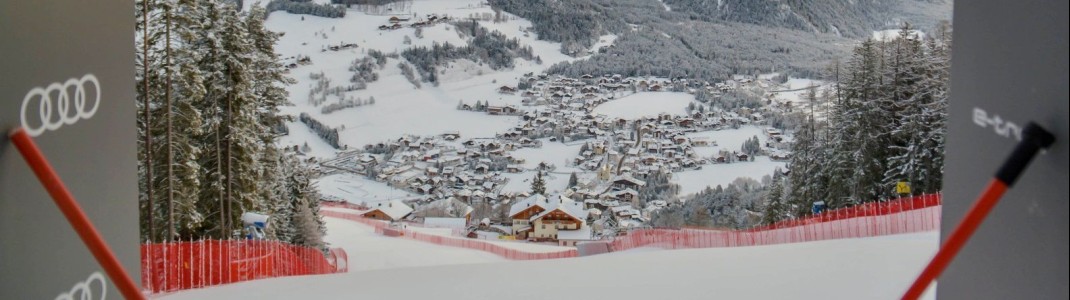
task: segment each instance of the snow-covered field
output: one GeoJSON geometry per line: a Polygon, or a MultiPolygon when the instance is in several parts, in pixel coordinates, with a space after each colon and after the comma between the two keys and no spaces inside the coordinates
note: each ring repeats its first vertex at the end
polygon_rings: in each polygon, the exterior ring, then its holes
{"type": "Polygon", "coordinates": [[[557,260],[504,262],[492,254],[471,250],[439,246],[403,239],[375,236],[369,227],[342,220],[328,219],[328,242],[348,250],[351,272],[343,274],[291,277],[260,280],[176,293],[161,297],[167,299],[434,299],[544,299],[551,294],[576,299],[897,299],[938,248],[939,237],[937,232],[866,238],[754,247],[679,250],[668,251],[648,248],[606,255],[557,260]],[[535,281],[549,290],[527,292],[535,281]]]}
{"type": "MultiPolygon", "coordinates": [[[[575,59],[559,52],[560,44],[537,40],[537,35],[522,32],[532,23],[506,13],[509,20],[501,23],[480,22],[480,26],[499,31],[531,47],[542,59],[543,64],[517,59],[515,69],[495,71],[475,66],[470,62],[459,61],[444,69],[439,87],[425,82],[419,90],[406,80],[397,65],[405,59],[390,59],[383,70],[378,70],[381,79],[368,85],[367,89],[344,93],[347,98],[376,99],[375,104],[345,109],[328,114],[321,113],[320,107],[309,103],[309,93],[317,81],[310,78],[310,74],[322,72],[331,82],[332,87],[350,85],[349,79],[353,74],[348,68],[355,59],[366,57],[368,48],[388,53],[399,52],[406,48],[448,42],[455,45],[467,44],[448,23],[422,28],[423,38],[416,38],[414,28],[382,31],[376,28],[380,25],[389,24],[388,19],[393,15],[371,15],[351,8],[342,20],[277,12],[272,13],[266,23],[267,28],[284,34],[277,43],[276,49],[284,59],[302,54],[311,58],[311,65],[293,68],[289,76],[298,82],[288,87],[293,106],[280,108],[282,113],[295,116],[303,112],[333,127],[339,127],[341,143],[354,148],[407,134],[429,135],[458,130],[464,137],[489,137],[517,123],[517,118],[455,110],[459,102],[487,101],[493,105],[520,104],[521,96],[497,94],[496,88],[505,85],[514,85],[523,73],[540,71],[558,62],[575,59]],[[358,48],[324,52],[325,47],[355,42],[358,48]],[[412,41],[409,46],[402,42],[407,36],[412,41]]],[[[474,14],[493,13],[490,7],[477,0],[419,0],[413,2],[409,11],[395,11],[399,15],[447,15],[453,18],[466,18],[474,14]]],[[[309,137],[299,133],[293,137],[280,139],[280,146],[302,145],[309,137]]],[[[317,157],[329,150],[313,146],[317,157]]],[[[339,101],[338,97],[329,95],[326,104],[339,101]]],[[[615,37],[605,37],[606,44],[611,44],[615,37]]]]}
{"type": "Polygon", "coordinates": [[[567,188],[568,179],[573,171],[578,175],[585,172],[570,165],[568,160],[577,157],[583,142],[569,143],[551,142],[547,139],[542,139],[542,148],[522,148],[513,152],[514,156],[525,159],[523,166],[526,171],[519,173],[503,173],[502,176],[510,180],[500,191],[508,193],[531,192],[531,181],[535,176],[537,167],[541,161],[556,167],[553,171],[544,174],[544,179],[548,192],[559,192],[567,188]]]}
{"type": "MultiPolygon", "coordinates": [[[[520,173],[503,173],[502,176],[509,179],[509,182],[502,188],[501,192],[509,193],[530,192],[532,179],[536,176],[537,171],[527,171],[520,173]]],[[[563,174],[554,172],[556,173],[545,173],[543,177],[547,192],[551,194],[562,191],[567,188],[568,180],[570,174],[563,174]]]]}
{"type": "Polygon", "coordinates": [[[675,180],[680,186],[680,195],[686,195],[698,192],[704,189],[708,186],[713,187],[720,185],[723,187],[740,177],[750,177],[756,180],[761,180],[761,176],[772,175],[774,170],[778,167],[784,170],[786,162],[771,161],[767,156],[759,156],[752,162],[738,162],[726,164],[712,164],[704,165],[701,170],[693,170],[674,173],[675,180]]]}
{"type": "Polygon", "coordinates": [[[688,138],[705,138],[710,141],[711,146],[697,147],[693,148],[698,155],[705,158],[715,155],[722,150],[739,152],[744,142],[756,136],[763,145],[768,139],[764,131],[764,127],[747,125],[736,129],[729,129],[713,131],[709,131],[687,134],[688,138]],[[716,141],[716,146],[712,145],[716,141]]]}
{"type": "Polygon", "coordinates": [[[467,264],[505,261],[505,259],[490,253],[454,247],[441,246],[412,240],[382,236],[375,234],[373,228],[356,222],[333,218],[323,218],[327,222],[328,236],[326,240],[331,246],[345,249],[349,258],[349,267],[351,273],[373,270],[419,267],[453,264],[467,264]]]}
{"type": "Polygon", "coordinates": [[[320,159],[328,159],[336,156],[338,152],[334,148],[317,135],[307,126],[303,123],[299,122],[287,122],[287,126],[289,134],[283,136],[278,139],[278,144],[293,147],[295,144],[304,153],[308,156],[320,159]],[[307,143],[308,149],[303,149],[307,143]]]}
{"type": "Polygon", "coordinates": [[[648,116],[655,116],[661,113],[667,113],[673,115],[687,115],[686,106],[694,100],[694,96],[686,93],[660,92],[640,92],[616,100],[610,101],[595,108],[593,114],[603,114],[611,117],[615,117],[627,119],[636,119],[648,116]]]}
{"type": "Polygon", "coordinates": [[[590,50],[588,55],[578,58],[579,59],[587,59],[598,53],[599,49],[603,47],[608,47],[614,45],[615,41],[617,40],[618,36],[613,34],[605,35],[599,37],[598,41],[591,46],[590,50]]]}
{"type": "MultiPolygon", "coordinates": [[[[795,109],[800,110],[805,113],[809,113],[810,101],[808,95],[811,88],[816,88],[815,93],[820,98],[822,91],[831,92],[829,82],[814,79],[789,77],[786,82],[777,86],[773,87],[771,91],[774,100],[779,103],[790,103],[795,109]]],[[[828,107],[820,106],[815,106],[814,109],[815,118],[819,120],[824,118],[828,107]]],[[[780,75],[778,72],[758,75],[759,79],[771,80],[780,75]]]]}
{"type": "Polygon", "coordinates": [[[526,161],[522,166],[526,169],[533,169],[537,168],[540,162],[556,166],[555,172],[570,172],[576,169],[568,166],[568,160],[576,157],[580,154],[579,150],[582,146],[582,142],[568,144],[557,142],[550,142],[549,139],[540,139],[542,146],[541,148],[520,148],[511,154],[526,161]]]}
{"type": "MultiPolygon", "coordinates": [[[[776,92],[775,97],[776,101],[783,103],[790,101],[794,107],[802,107],[802,105],[811,102],[807,98],[810,87],[822,88],[827,85],[827,82],[817,80],[801,78],[789,78],[787,82],[781,85],[777,90],[782,92],[776,92]]],[[[818,96],[820,96],[820,89],[818,92],[818,96]]]]}
{"type": "MultiPolygon", "coordinates": [[[[887,42],[895,39],[900,37],[901,29],[890,29],[888,30],[874,31],[872,37],[874,40],[887,42]]],[[[919,30],[910,30],[909,34],[915,36],[920,39],[924,39],[925,33],[919,30]]]]}
{"type": "Polygon", "coordinates": [[[341,199],[356,204],[372,204],[393,199],[409,197],[414,195],[409,192],[391,187],[384,183],[368,179],[362,176],[346,173],[325,176],[316,181],[316,185],[320,193],[325,196],[341,199]]]}

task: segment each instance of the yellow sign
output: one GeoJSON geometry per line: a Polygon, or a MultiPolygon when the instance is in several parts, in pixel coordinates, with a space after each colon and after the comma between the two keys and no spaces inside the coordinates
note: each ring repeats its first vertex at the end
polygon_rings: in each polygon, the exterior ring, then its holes
{"type": "Polygon", "coordinates": [[[901,181],[897,183],[896,190],[898,194],[909,194],[911,193],[910,184],[906,182],[901,181]]]}

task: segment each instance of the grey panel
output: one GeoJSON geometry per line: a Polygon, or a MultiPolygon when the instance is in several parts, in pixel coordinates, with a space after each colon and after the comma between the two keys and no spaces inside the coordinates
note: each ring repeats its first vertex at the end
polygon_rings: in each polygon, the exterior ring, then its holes
{"type": "MultiPolygon", "coordinates": [[[[46,88],[53,83],[63,84],[70,78],[79,79],[91,74],[99,81],[101,94],[98,108],[91,117],[77,117],[72,105],[69,112],[73,122],[41,133],[35,140],[135,281],[139,281],[138,221],[133,65],[133,1],[98,0],[56,1],[11,0],[0,3],[0,125],[5,132],[0,141],[0,283],[0,299],[52,299],[70,290],[76,283],[86,281],[94,271],[104,273],[6,137],[6,128],[22,123],[21,110],[25,96],[36,87],[46,88]]],[[[27,109],[31,127],[39,127],[40,97],[35,97],[27,109]]],[[[108,299],[121,299],[119,291],[108,281],[108,299]]],[[[86,86],[91,101],[95,92],[91,86],[86,86]]],[[[99,295],[99,287],[94,286],[94,294],[99,295]]],[[[59,101],[55,90],[52,101],[59,101]]],[[[77,88],[69,87],[68,92],[73,93],[77,88]]]]}
{"type": "Polygon", "coordinates": [[[945,175],[945,201],[941,234],[945,240],[1016,143],[1013,133],[1006,137],[998,131],[1006,128],[1006,122],[997,128],[991,125],[996,118],[1023,126],[1032,119],[1055,134],[1057,141],[1050,151],[1037,157],[999,204],[939,280],[938,295],[940,299],[1067,299],[1070,295],[1068,291],[1068,155],[1068,61],[1068,1],[956,1],[954,13],[954,46],[952,70],[952,94],[945,175]]]}

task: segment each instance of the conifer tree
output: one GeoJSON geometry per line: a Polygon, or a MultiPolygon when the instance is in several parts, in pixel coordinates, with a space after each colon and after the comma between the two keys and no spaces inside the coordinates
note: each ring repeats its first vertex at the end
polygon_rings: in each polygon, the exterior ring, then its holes
{"type": "Polygon", "coordinates": [[[543,178],[542,171],[540,170],[533,179],[531,186],[532,194],[540,194],[545,195],[546,189],[545,182],[543,178]]]}
{"type": "Polygon", "coordinates": [[[776,170],[773,175],[773,179],[768,192],[764,211],[761,224],[768,225],[778,222],[783,219],[786,212],[786,208],[783,202],[783,190],[782,179],[779,170],[776,170]]]}

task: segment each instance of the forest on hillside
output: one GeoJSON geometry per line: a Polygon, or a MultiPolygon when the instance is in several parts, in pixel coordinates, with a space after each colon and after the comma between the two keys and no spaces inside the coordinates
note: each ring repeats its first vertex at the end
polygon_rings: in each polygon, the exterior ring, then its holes
{"type": "Polygon", "coordinates": [[[849,54],[857,38],[869,36],[873,30],[894,29],[904,23],[918,24],[923,31],[936,30],[940,21],[950,18],[950,2],[939,0],[857,1],[850,3],[840,1],[739,1],[667,0],[668,10],[658,0],[564,0],[548,2],[519,0],[489,0],[493,8],[520,16],[533,22],[532,30],[541,39],[562,43],[561,52],[576,56],[600,53],[588,59],[554,66],[550,72],[573,76],[580,74],[621,74],[627,76],[685,77],[710,81],[722,80],[732,75],[776,72],[794,72],[801,76],[819,75],[829,62],[849,54]],[[619,37],[614,45],[601,49],[589,49],[601,36],[610,34],[619,37]]]}
{"type": "Polygon", "coordinates": [[[939,192],[942,188],[943,165],[950,78],[951,28],[947,24],[924,38],[912,34],[908,26],[899,33],[903,38],[886,41],[866,40],[852,50],[851,55],[830,65],[827,71],[832,83],[828,89],[812,89],[806,97],[814,105],[793,112],[803,121],[795,123],[788,129],[795,132],[791,159],[786,170],[778,170],[760,180],[740,179],[726,186],[710,187],[654,214],[651,222],[657,227],[702,226],[742,228],[808,215],[814,202],[824,201],[831,209],[894,198],[896,182],[909,182],[914,194],[939,192]],[[814,117],[816,110],[828,114],[822,121],[814,117]]]}

